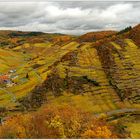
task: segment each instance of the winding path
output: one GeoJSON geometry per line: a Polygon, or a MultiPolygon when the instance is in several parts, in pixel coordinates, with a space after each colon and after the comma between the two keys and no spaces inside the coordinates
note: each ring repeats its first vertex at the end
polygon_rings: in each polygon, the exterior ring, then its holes
{"type": "MultiPolygon", "coordinates": [[[[121,108],[123,109],[111,110],[113,111],[103,112],[103,113],[107,115],[108,118],[112,116],[119,116],[127,114],[139,114],[140,116],[140,109],[134,108],[121,108]]],[[[93,115],[98,118],[98,116],[99,118],[102,113],[97,114],[93,115]]]]}

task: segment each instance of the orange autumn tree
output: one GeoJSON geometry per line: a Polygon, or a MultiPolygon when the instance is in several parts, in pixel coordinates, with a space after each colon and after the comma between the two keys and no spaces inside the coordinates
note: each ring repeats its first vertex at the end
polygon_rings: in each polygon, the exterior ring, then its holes
{"type": "Polygon", "coordinates": [[[1,127],[0,128],[0,138],[25,138],[29,137],[30,133],[29,135],[30,119],[30,115],[26,115],[18,114],[16,115],[15,115],[9,118],[4,122],[3,122],[1,127]]]}
{"type": "Polygon", "coordinates": [[[95,119],[95,118],[91,121],[93,122],[90,122],[88,126],[84,132],[81,136],[84,138],[108,138],[106,139],[111,138],[117,138],[117,135],[113,133],[114,127],[109,125],[105,120],[99,119],[95,119]]]}
{"type": "Polygon", "coordinates": [[[25,114],[18,114],[11,117],[1,124],[0,129],[0,138],[122,138],[114,131],[116,127],[107,123],[105,119],[95,118],[92,117],[92,114],[85,112],[68,105],[64,105],[58,106],[47,105],[47,107],[44,107],[36,112],[29,113],[25,114]]]}

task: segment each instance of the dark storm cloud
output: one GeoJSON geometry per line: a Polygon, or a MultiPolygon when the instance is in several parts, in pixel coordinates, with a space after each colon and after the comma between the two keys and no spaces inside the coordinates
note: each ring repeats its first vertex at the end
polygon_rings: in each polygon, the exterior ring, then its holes
{"type": "Polygon", "coordinates": [[[86,1],[67,1],[69,2],[61,1],[55,1],[51,2],[0,2],[0,29],[24,30],[31,31],[55,32],[71,34],[80,34],[91,31],[104,30],[119,30],[126,27],[131,25],[133,26],[139,23],[140,21],[140,2],[133,2],[129,1],[125,2],[124,1],[114,2],[110,1],[106,2],[102,1],[97,2],[90,1],[84,2],[86,1]]]}

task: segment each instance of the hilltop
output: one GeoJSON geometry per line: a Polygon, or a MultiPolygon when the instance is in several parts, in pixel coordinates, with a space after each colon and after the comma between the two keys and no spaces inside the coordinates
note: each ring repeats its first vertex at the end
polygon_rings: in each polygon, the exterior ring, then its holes
{"type": "MultiPolygon", "coordinates": [[[[38,123],[36,125],[36,120],[32,119],[32,116],[36,115],[39,120],[44,120],[47,126],[49,122],[50,127],[45,129],[43,125],[38,135],[33,130],[31,138],[37,137],[41,138],[46,137],[52,138],[56,136],[51,130],[55,128],[59,138],[102,138],[139,138],[140,119],[138,119],[140,114],[140,98],[139,94],[140,82],[140,53],[139,49],[140,45],[140,38],[139,34],[140,30],[140,25],[138,25],[133,28],[127,28],[119,32],[111,31],[91,32],[78,37],[74,36],[59,34],[50,34],[38,32],[1,31],[0,32],[0,74],[8,77],[1,78],[0,89],[0,98],[1,116],[5,118],[11,116],[15,117],[5,120],[9,125],[4,124],[0,129],[0,137],[5,137],[9,134],[3,132],[5,129],[9,129],[9,127],[16,124],[16,120],[22,121],[18,127],[23,127],[25,122],[32,123],[35,125],[35,129],[39,129],[38,123]],[[88,113],[86,121],[91,124],[90,119],[96,117],[102,120],[96,123],[97,127],[101,127],[101,134],[96,134],[94,133],[97,128],[89,128],[89,124],[85,126],[79,126],[84,119],[84,113],[88,113]],[[64,122],[69,120],[69,111],[72,111],[71,125],[64,122]],[[59,122],[59,126],[56,127],[51,124],[51,121],[59,122]],[[51,114],[53,117],[45,116],[45,111],[51,114]],[[47,123],[44,119],[49,120],[50,118],[54,119],[47,123]],[[22,119],[23,114],[28,119],[26,120],[22,119]],[[104,130],[107,134],[101,135],[104,130]],[[12,119],[12,124],[10,124],[10,119],[12,119]],[[43,133],[47,130],[47,134],[43,133]],[[40,118],[42,114],[44,117],[40,118]],[[81,131],[82,128],[85,132],[81,131]],[[120,130],[121,136],[119,133],[120,130]]],[[[11,128],[9,133],[14,137],[25,138],[30,136],[28,135],[18,135],[17,131],[13,132],[11,128]]]]}
{"type": "Polygon", "coordinates": [[[117,33],[116,31],[99,31],[97,32],[90,32],[80,36],[79,39],[79,41],[84,42],[89,42],[96,41],[102,39],[106,37],[108,37],[117,33]]]}

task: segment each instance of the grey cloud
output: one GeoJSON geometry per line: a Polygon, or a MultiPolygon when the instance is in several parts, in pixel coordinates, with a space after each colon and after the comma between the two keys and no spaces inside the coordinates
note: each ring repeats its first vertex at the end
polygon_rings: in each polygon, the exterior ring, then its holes
{"type": "Polygon", "coordinates": [[[133,1],[127,2],[122,1],[116,2],[102,2],[104,1],[97,2],[89,1],[85,2],[73,1],[63,2],[58,1],[52,2],[4,2],[0,3],[0,29],[23,30],[32,31],[53,32],[69,34],[82,34],[90,31],[105,30],[111,29],[115,30],[119,30],[126,27],[131,25],[133,26],[139,23],[140,21],[140,2],[131,2],[133,1]]]}

